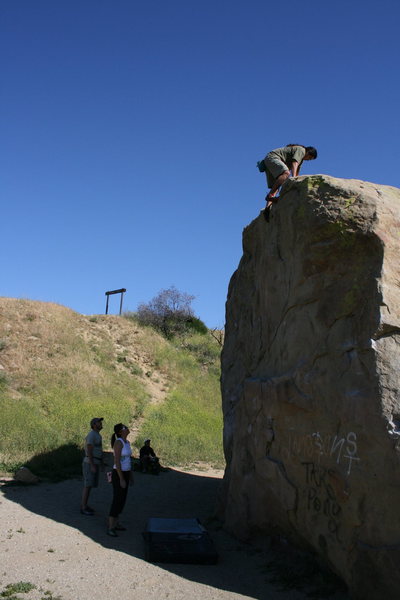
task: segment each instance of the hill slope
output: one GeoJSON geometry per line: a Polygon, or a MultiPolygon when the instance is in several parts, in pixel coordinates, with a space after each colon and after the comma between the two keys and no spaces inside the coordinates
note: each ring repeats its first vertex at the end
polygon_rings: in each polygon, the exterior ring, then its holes
{"type": "Polygon", "coordinates": [[[222,428],[219,387],[219,347],[211,337],[196,335],[170,342],[151,329],[139,326],[134,320],[115,316],[83,316],[61,305],[0,297],[0,408],[2,416],[0,424],[0,461],[10,469],[34,456],[70,444],[81,445],[92,416],[104,416],[104,442],[110,438],[113,424],[122,421],[131,424],[139,445],[145,434],[153,437],[156,449],[166,462],[181,463],[203,460],[222,465],[221,434],[222,428]]]}

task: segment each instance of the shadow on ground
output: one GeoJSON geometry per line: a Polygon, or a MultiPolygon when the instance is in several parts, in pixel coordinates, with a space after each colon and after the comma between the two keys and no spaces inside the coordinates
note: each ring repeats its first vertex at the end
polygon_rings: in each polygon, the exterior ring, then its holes
{"type": "MultiPolygon", "coordinates": [[[[112,538],[106,535],[106,522],[112,495],[112,488],[106,481],[105,472],[101,478],[99,487],[91,492],[90,504],[96,511],[94,516],[82,516],[79,509],[82,481],[76,479],[55,483],[41,483],[34,486],[2,485],[2,493],[9,500],[19,504],[27,510],[80,531],[86,536],[106,548],[117,550],[144,561],[144,542],[142,536],[148,517],[183,518],[197,517],[207,528],[216,546],[219,557],[218,565],[198,565],[158,564],[157,566],[183,578],[222,590],[226,590],[252,598],[260,599],[270,597],[298,599],[306,597],[302,592],[293,590],[287,594],[279,592],[283,588],[278,584],[274,585],[276,594],[272,595],[266,565],[272,557],[268,549],[242,543],[227,534],[213,517],[218,493],[221,481],[219,477],[201,475],[175,470],[171,470],[158,476],[136,473],[134,485],[129,490],[127,503],[120,521],[127,527],[127,532],[121,532],[118,538],[112,538]]],[[[337,599],[348,598],[341,594],[337,599]]]]}

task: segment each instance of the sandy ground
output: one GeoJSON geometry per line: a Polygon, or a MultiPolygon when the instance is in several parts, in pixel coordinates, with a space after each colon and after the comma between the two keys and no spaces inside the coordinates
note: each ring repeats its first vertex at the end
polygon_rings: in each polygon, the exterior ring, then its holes
{"type": "Polygon", "coordinates": [[[171,470],[158,476],[137,473],[121,520],[128,529],[117,538],[106,536],[106,519],[113,491],[103,476],[99,488],[93,491],[89,504],[97,511],[94,516],[82,516],[79,511],[82,481],[71,480],[56,484],[43,483],[33,486],[2,485],[0,501],[1,528],[0,535],[0,593],[8,584],[23,581],[35,584],[38,589],[18,597],[35,600],[60,597],[64,600],[119,600],[124,597],[139,600],[228,600],[249,598],[279,600],[299,600],[307,597],[297,590],[283,591],[278,586],[268,583],[266,570],[267,552],[261,548],[240,543],[221,529],[215,520],[211,520],[222,473],[217,471],[204,472],[171,470]],[[149,517],[197,517],[207,526],[219,554],[218,565],[184,565],[152,564],[145,561],[142,533],[149,517]]]}

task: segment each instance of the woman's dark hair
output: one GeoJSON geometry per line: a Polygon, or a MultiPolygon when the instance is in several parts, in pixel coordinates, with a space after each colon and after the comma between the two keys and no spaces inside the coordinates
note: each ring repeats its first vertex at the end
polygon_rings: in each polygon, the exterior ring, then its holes
{"type": "Polygon", "coordinates": [[[113,448],[115,441],[118,436],[119,433],[124,429],[125,425],[121,423],[114,425],[114,432],[111,438],[111,447],[113,448]]]}
{"type": "Polygon", "coordinates": [[[301,144],[288,144],[285,146],[291,146],[289,147],[298,146],[302,147],[305,149],[306,153],[312,157],[312,159],[316,159],[317,157],[317,149],[311,146],[307,146],[307,147],[301,144]]]}

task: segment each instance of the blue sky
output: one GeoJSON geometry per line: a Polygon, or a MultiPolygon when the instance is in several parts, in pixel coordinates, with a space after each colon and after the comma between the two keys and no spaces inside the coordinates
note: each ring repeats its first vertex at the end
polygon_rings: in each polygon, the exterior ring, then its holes
{"type": "MultiPolygon", "coordinates": [[[[264,208],[265,179],[254,166],[270,149],[294,142],[317,146],[319,159],[305,164],[301,173],[322,173],[400,187],[399,150],[399,39],[400,3],[396,0],[337,0],[333,3],[316,0],[273,2],[254,0],[170,0],[147,2],[132,0],[0,0],[0,158],[1,228],[0,245],[1,295],[56,302],[88,315],[105,311],[105,291],[126,287],[125,308],[130,311],[171,285],[195,296],[194,310],[211,327],[222,326],[228,282],[240,259],[242,229],[264,208]]],[[[110,302],[110,312],[118,312],[119,300],[115,295],[110,302]]]]}

